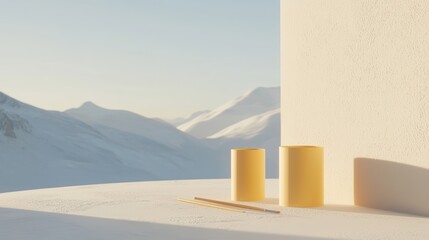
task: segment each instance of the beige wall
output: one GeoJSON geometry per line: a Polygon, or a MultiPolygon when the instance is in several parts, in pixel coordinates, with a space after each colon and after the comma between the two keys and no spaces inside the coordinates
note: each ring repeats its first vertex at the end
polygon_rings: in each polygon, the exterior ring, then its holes
{"type": "MultiPolygon", "coordinates": [[[[429,1],[424,0],[281,0],[281,36],[282,106],[282,145],[310,144],[325,146],[325,198],[327,202],[348,204],[353,203],[354,190],[357,191],[356,201],[360,204],[390,209],[402,210],[411,204],[417,204],[412,211],[429,211],[418,203],[390,202],[387,198],[397,197],[406,188],[412,188],[410,194],[424,192],[419,197],[429,201],[429,103],[429,1]],[[407,184],[394,176],[408,171],[408,175],[412,181],[407,184]],[[367,187],[382,184],[370,193],[367,187]],[[411,166],[395,165],[395,163],[404,163],[411,166]],[[386,170],[393,164],[394,171],[386,170]],[[388,160],[378,162],[374,159],[388,160]],[[402,172],[402,166],[408,168],[402,172]],[[380,183],[389,177],[389,181],[380,183]],[[353,181],[354,173],[357,180],[353,181]],[[384,193],[381,197],[378,191],[384,193]]],[[[406,198],[417,197],[412,195],[406,198]]]]}

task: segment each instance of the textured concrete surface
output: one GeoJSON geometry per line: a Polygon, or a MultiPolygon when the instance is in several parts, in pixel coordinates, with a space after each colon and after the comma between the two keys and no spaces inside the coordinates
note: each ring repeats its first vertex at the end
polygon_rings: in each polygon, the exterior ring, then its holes
{"type": "MultiPolygon", "coordinates": [[[[408,198],[429,196],[426,180],[429,172],[429,0],[379,0],[288,0],[281,1],[282,101],[282,145],[310,144],[325,146],[325,164],[326,200],[348,204],[354,202],[354,167],[362,163],[361,158],[370,159],[364,164],[378,166],[379,164],[366,164],[372,160],[406,164],[415,168],[421,178],[401,184],[399,180],[381,184],[384,188],[377,190],[393,193],[363,195],[361,190],[356,193],[360,203],[374,203],[376,207],[398,210],[406,209],[410,201],[397,201],[392,205],[388,196],[400,196],[404,189],[410,189],[415,193],[424,192],[424,194],[405,196],[408,198]],[[374,196],[378,199],[361,199],[374,196]]],[[[364,184],[376,184],[383,179],[383,168],[376,169],[381,175],[373,174],[373,181],[364,184]]],[[[412,206],[414,212],[419,211],[419,205],[412,206]]],[[[404,166],[409,177],[414,174],[404,166]]],[[[428,212],[427,206],[422,212],[428,212]]]]}

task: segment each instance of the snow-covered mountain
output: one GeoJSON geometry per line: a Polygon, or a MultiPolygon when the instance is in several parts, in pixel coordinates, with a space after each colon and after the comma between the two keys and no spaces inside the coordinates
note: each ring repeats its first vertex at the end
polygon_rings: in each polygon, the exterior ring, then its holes
{"type": "Polygon", "coordinates": [[[94,122],[85,118],[86,122],[70,117],[71,113],[65,113],[40,109],[18,101],[0,92],[0,165],[0,192],[27,189],[96,183],[166,179],[207,178],[224,176],[226,170],[221,167],[215,152],[200,141],[179,131],[168,125],[155,120],[148,119],[128,112],[114,111],[109,115],[107,110],[88,104],[75,111],[82,113],[81,118],[90,117],[89,113],[95,113],[94,122]],[[108,118],[112,121],[105,121],[104,117],[108,118]],[[120,123],[121,118],[124,122],[120,123]]]}
{"type": "Polygon", "coordinates": [[[258,88],[212,111],[191,115],[189,121],[180,127],[187,125],[189,132],[201,138],[196,138],[160,120],[148,118],[128,111],[106,109],[89,102],[85,103],[81,107],[64,112],[48,111],[23,103],[0,92],[0,178],[0,192],[27,189],[86,184],[143,180],[205,178],[228,177],[229,170],[230,149],[238,147],[261,147],[267,149],[267,177],[277,177],[278,147],[280,143],[279,88],[276,88],[258,88]]]}
{"type": "Polygon", "coordinates": [[[199,138],[206,138],[213,135],[226,128],[238,122],[262,113],[263,113],[280,108],[280,87],[274,87],[266,88],[260,87],[248,92],[241,96],[207,113],[201,115],[177,127],[181,130],[199,138]]]}
{"type": "Polygon", "coordinates": [[[100,107],[91,102],[86,102],[81,107],[64,111],[69,116],[82,121],[94,127],[98,128],[101,126],[120,130],[125,132],[142,136],[147,138],[167,145],[173,147],[183,146],[183,144],[192,143],[196,145],[202,145],[201,141],[187,134],[177,130],[176,128],[168,124],[158,120],[145,117],[129,111],[121,110],[111,110],[100,107]]]}
{"type": "Polygon", "coordinates": [[[164,121],[176,127],[182,124],[190,121],[203,114],[205,114],[209,112],[209,110],[201,110],[203,111],[198,111],[191,114],[185,117],[181,117],[172,119],[161,119],[164,121]]]}
{"type": "MultiPolygon", "coordinates": [[[[225,162],[218,159],[218,155],[216,151],[208,146],[205,142],[179,130],[169,124],[158,120],[145,117],[129,111],[105,109],[90,102],[86,102],[81,107],[64,111],[69,116],[84,122],[96,129],[120,144],[126,143],[126,146],[130,147],[135,146],[136,150],[147,149],[148,152],[156,152],[160,157],[160,161],[168,161],[180,163],[180,158],[191,160],[195,161],[196,166],[190,169],[191,171],[196,170],[201,173],[193,173],[203,178],[211,176],[225,176],[228,172],[226,168],[218,169],[216,173],[211,173],[208,175],[203,175],[205,168],[209,169],[212,167],[219,168],[219,166],[226,166],[225,162]],[[167,149],[155,149],[150,146],[143,144],[145,139],[161,145],[167,149]],[[196,169],[197,164],[201,169],[196,169]]],[[[174,173],[170,176],[165,176],[170,179],[175,178],[174,173]]],[[[182,178],[191,173],[186,173],[182,178]]]]}
{"type": "Polygon", "coordinates": [[[279,133],[280,127],[279,123],[280,115],[280,109],[275,109],[270,111],[250,117],[244,120],[238,122],[208,137],[210,139],[224,138],[225,139],[241,139],[245,140],[259,138],[264,139],[265,137],[269,137],[274,136],[279,133]]]}

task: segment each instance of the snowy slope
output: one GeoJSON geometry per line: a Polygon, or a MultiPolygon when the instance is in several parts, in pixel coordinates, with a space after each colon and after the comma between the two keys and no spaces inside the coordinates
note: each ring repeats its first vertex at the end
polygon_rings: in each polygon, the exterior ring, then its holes
{"type": "Polygon", "coordinates": [[[235,139],[248,139],[261,138],[269,136],[273,136],[279,133],[280,127],[279,123],[280,115],[280,109],[275,109],[246,119],[232,125],[208,137],[210,139],[220,138],[235,139]]]}
{"type": "Polygon", "coordinates": [[[201,110],[203,111],[198,111],[191,114],[185,117],[176,118],[172,119],[161,119],[164,121],[176,127],[190,121],[203,114],[205,114],[209,112],[209,110],[201,110]]]}
{"type": "Polygon", "coordinates": [[[219,107],[214,110],[199,116],[177,127],[181,130],[199,138],[206,138],[238,122],[248,118],[271,110],[278,109],[280,105],[280,87],[265,88],[261,87],[248,92],[242,96],[229,102],[224,105],[219,107]]]}
{"type": "Polygon", "coordinates": [[[208,137],[208,141],[211,145],[215,145],[223,154],[222,158],[228,158],[230,148],[244,148],[248,147],[257,148],[262,148],[266,149],[266,171],[267,177],[278,177],[278,148],[280,144],[280,109],[275,109],[243,120],[224,129],[208,137]]]}
{"type": "Polygon", "coordinates": [[[140,180],[173,179],[216,177],[220,171],[215,154],[203,144],[167,125],[149,121],[148,125],[152,128],[147,135],[142,135],[143,129],[136,133],[127,131],[127,121],[117,128],[110,126],[92,126],[79,120],[72,118],[62,112],[47,111],[22,103],[0,92],[0,165],[0,192],[4,191],[95,183],[115,182],[140,180]],[[161,134],[155,136],[156,131],[161,134]]]}

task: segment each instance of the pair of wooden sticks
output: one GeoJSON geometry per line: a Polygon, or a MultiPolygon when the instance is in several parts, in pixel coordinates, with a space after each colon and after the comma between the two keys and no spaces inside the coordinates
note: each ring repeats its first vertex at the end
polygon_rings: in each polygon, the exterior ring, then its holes
{"type": "MultiPolygon", "coordinates": [[[[240,204],[221,201],[217,200],[209,199],[198,197],[194,197],[195,200],[197,200],[214,203],[229,206],[240,208],[253,210],[258,211],[273,213],[280,214],[280,211],[267,209],[263,208],[246,205],[240,204]]],[[[237,212],[245,213],[247,211],[226,207],[220,206],[212,204],[195,201],[191,200],[181,199],[177,199],[178,201],[209,207],[226,210],[237,212]]]]}

